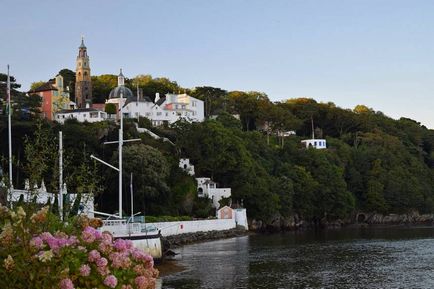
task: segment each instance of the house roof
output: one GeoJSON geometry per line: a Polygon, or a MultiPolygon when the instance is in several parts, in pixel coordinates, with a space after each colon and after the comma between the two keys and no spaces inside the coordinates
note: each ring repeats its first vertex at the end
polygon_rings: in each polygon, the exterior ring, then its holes
{"type": "Polygon", "coordinates": [[[162,97],[155,103],[160,106],[160,105],[164,103],[166,99],[166,97],[162,97]]]}
{"type": "Polygon", "coordinates": [[[29,91],[28,93],[33,93],[45,91],[49,91],[53,90],[57,91],[58,90],[51,82],[47,82],[42,85],[38,87],[35,89],[29,91]]]}
{"type": "Polygon", "coordinates": [[[133,96],[133,97],[127,99],[125,105],[129,104],[127,103],[136,102],[151,102],[152,104],[152,100],[147,96],[144,96],[144,97],[138,100],[137,101],[137,96],[133,96]]]}

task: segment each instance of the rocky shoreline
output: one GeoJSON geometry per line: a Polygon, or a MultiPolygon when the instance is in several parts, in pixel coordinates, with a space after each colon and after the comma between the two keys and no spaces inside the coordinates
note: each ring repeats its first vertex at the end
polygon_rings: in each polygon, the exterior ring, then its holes
{"type": "Polygon", "coordinates": [[[177,235],[169,236],[162,237],[162,241],[163,247],[165,251],[179,247],[185,245],[195,243],[215,240],[235,237],[247,235],[251,233],[245,230],[239,229],[231,229],[232,230],[202,232],[189,233],[177,235]]]}
{"type": "Polygon", "coordinates": [[[252,220],[249,224],[250,230],[258,232],[271,232],[288,231],[303,230],[315,228],[322,228],[326,229],[331,228],[340,228],[350,226],[357,227],[357,226],[361,227],[381,225],[387,226],[390,225],[434,225],[434,214],[419,214],[417,211],[406,214],[390,214],[386,215],[375,213],[369,213],[359,212],[354,214],[350,217],[345,219],[340,219],[330,220],[326,218],[319,219],[315,219],[311,221],[306,221],[295,215],[288,218],[276,217],[269,222],[264,222],[260,220],[252,220]]]}
{"type": "Polygon", "coordinates": [[[346,219],[327,220],[326,218],[309,221],[303,220],[297,216],[292,216],[289,218],[276,217],[271,222],[264,222],[260,220],[250,220],[249,225],[250,230],[246,231],[242,229],[234,229],[222,231],[198,232],[162,237],[163,250],[170,255],[170,250],[180,247],[184,245],[215,240],[241,236],[243,236],[257,232],[276,232],[306,230],[318,228],[327,229],[337,229],[345,227],[367,227],[372,226],[421,225],[434,225],[434,214],[420,214],[417,212],[413,212],[406,214],[390,214],[386,215],[375,213],[369,213],[359,212],[346,219]]]}

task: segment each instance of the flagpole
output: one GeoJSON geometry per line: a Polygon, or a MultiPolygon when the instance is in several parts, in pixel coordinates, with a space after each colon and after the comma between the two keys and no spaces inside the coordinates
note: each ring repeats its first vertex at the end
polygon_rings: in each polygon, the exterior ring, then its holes
{"type": "Polygon", "coordinates": [[[9,65],[7,65],[7,87],[8,107],[8,132],[9,152],[9,171],[10,193],[12,193],[13,187],[13,183],[12,178],[13,174],[12,169],[12,143],[11,122],[11,97],[10,84],[9,65]]]}

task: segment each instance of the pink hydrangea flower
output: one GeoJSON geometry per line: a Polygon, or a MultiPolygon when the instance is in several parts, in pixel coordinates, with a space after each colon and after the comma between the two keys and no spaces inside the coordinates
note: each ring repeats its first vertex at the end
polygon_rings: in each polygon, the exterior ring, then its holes
{"type": "Polygon", "coordinates": [[[105,254],[109,254],[113,249],[112,244],[113,243],[109,242],[108,241],[103,239],[103,240],[98,246],[99,251],[100,251],[105,254]]]}
{"type": "Polygon", "coordinates": [[[46,239],[53,238],[52,234],[48,232],[44,232],[40,234],[40,236],[43,241],[47,241],[48,240],[46,239]]]}
{"type": "Polygon", "coordinates": [[[105,267],[97,267],[97,271],[101,276],[105,276],[109,274],[110,273],[110,269],[109,271],[108,267],[104,266],[105,267]]]}
{"type": "Polygon", "coordinates": [[[84,264],[80,267],[79,271],[81,276],[85,277],[90,275],[91,269],[89,265],[85,264],[84,264]]]}
{"type": "Polygon", "coordinates": [[[121,239],[116,239],[114,243],[114,246],[116,250],[121,251],[125,251],[127,248],[127,242],[125,240],[121,239]]]}
{"type": "Polygon", "coordinates": [[[108,232],[103,232],[102,235],[102,240],[108,242],[108,243],[112,243],[113,242],[113,238],[111,234],[108,232]]]}
{"type": "Polygon", "coordinates": [[[96,240],[94,232],[95,229],[91,227],[86,227],[83,231],[81,235],[83,241],[87,243],[92,243],[96,240]]]}
{"type": "Polygon", "coordinates": [[[144,276],[139,276],[135,278],[135,283],[138,289],[146,289],[146,286],[147,288],[149,284],[147,278],[144,276]]]}
{"type": "Polygon", "coordinates": [[[105,258],[103,257],[101,258],[96,261],[96,265],[99,267],[103,267],[107,266],[108,262],[109,261],[105,258]]]}
{"type": "Polygon", "coordinates": [[[74,289],[74,286],[72,280],[68,278],[65,278],[60,281],[59,287],[62,289],[74,289]]]}
{"type": "Polygon", "coordinates": [[[100,260],[101,256],[100,254],[97,250],[93,250],[89,252],[88,257],[88,261],[91,262],[96,262],[99,258],[100,260]]]}
{"type": "Polygon", "coordinates": [[[115,288],[118,282],[116,277],[113,275],[109,275],[104,279],[103,283],[105,283],[103,284],[111,288],[115,288]]]}
{"type": "Polygon", "coordinates": [[[30,246],[35,248],[37,249],[41,249],[43,246],[43,242],[42,238],[41,238],[37,236],[38,237],[33,237],[30,242],[30,246]]]}

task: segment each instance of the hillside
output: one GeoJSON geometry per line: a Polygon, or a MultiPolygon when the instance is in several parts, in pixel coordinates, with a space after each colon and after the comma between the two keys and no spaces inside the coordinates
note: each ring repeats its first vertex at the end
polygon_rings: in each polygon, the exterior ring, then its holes
{"type": "MultiPolygon", "coordinates": [[[[134,172],[136,210],[155,215],[188,215],[204,217],[212,213],[208,201],[197,198],[195,181],[177,168],[179,157],[188,157],[195,166],[197,176],[212,177],[222,187],[232,187],[232,202],[246,205],[250,218],[266,220],[279,216],[288,217],[296,214],[306,220],[326,218],[330,220],[347,216],[356,211],[388,213],[403,213],[413,211],[434,212],[434,153],[434,132],[410,119],[395,120],[361,104],[353,110],[339,108],[332,103],[318,103],[312,99],[292,99],[276,103],[271,102],[265,94],[256,92],[227,91],[210,87],[199,87],[185,91],[205,101],[207,114],[213,117],[202,123],[178,123],[172,128],[151,128],[154,132],[171,140],[175,145],[157,141],[144,134],[139,134],[132,123],[126,123],[125,138],[142,137],[142,144],[128,144],[125,149],[125,190],[128,191],[129,172],[134,172]],[[315,136],[327,139],[327,150],[304,149],[299,142],[311,136],[312,119],[315,127],[315,136]],[[297,135],[278,137],[279,132],[295,130],[297,135]]],[[[116,146],[101,144],[107,140],[117,140],[117,127],[113,123],[81,124],[71,121],[62,127],[67,158],[66,175],[69,191],[96,192],[100,209],[111,211],[116,209],[117,179],[113,172],[90,161],[89,157],[91,153],[116,164],[116,146]]],[[[61,126],[44,122],[38,131],[36,119],[14,121],[14,152],[16,163],[16,187],[22,187],[26,178],[33,178],[35,183],[43,176],[53,189],[57,187],[55,175],[56,132],[61,126]],[[26,155],[33,151],[39,161],[48,163],[36,173],[30,164],[36,161],[26,155]]],[[[7,139],[6,118],[2,117],[0,124],[1,140],[7,139]]],[[[2,141],[0,145],[3,158],[1,167],[6,168],[7,142],[2,141]]],[[[150,127],[146,119],[141,119],[140,126],[150,127]]],[[[126,195],[125,204],[129,203],[126,195]]]]}

